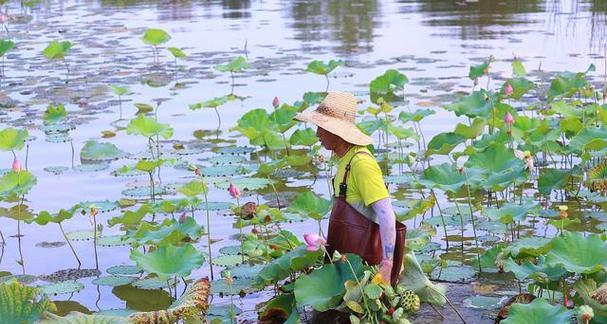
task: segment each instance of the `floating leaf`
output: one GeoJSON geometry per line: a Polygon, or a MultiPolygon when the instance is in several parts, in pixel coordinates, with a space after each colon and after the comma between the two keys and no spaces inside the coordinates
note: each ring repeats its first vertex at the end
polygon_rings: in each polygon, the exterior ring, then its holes
{"type": "Polygon", "coordinates": [[[217,188],[223,190],[227,190],[231,182],[236,186],[242,190],[252,190],[250,191],[262,189],[268,186],[272,181],[266,178],[261,178],[249,177],[247,178],[241,178],[221,180],[214,183],[217,188]]]}
{"type": "Polygon", "coordinates": [[[160,279],[156,277],[151,277],[153,278],[149,278],[137,280],[132,283],[132,287],[133,286],[140,289],[149,290],[161,289],[166,288],[170,285],[172,286],[176,284],[175,278],[171,278],[167,280],[160,280],[160,279]]]}
{"type": "Polygon", "coordinates": [[[143,270],[137,266],[135,265],[117,265],[109,268],[105,271],[109,274],[116,275],[133,275],[141,273],[143,270]]]}
{"type": "Polygon", "coordinates": [[[119,149],[112,143],[100,143],[93,140],[88,140],[85,144],[80,153],[80,157],[81,161],[108,161],[116,159],[125,156],[125,153],[119,149]]]}
{"type": "Polygon", "coordinates": [[[468,297],[463,300],[464,307],[483,310],[489,310],[496,309],[500,308],[505,301],[506,301],[507,297],[503,296],[504,297],[499,297],[481,296],[477,295],[475,296],[468,297]]]}
{"type": "Polygon", "coordinates": [[[63,294],[69,294],[77,292],[84,288],[83,284],[74,280],[66,280],[68,281],[63,281],[56,283],[40,286],[36,287],[41,291],[39,292],[52,296],[63,294]]]}
{"type": "Polygon", "coordinates": [[[204,260],[202,253],[197,251],[191,244],[187,244],[181,247],[177,247],[172,245],[163,246],[152,252],[144,254],[135,249],[131,251],[131,259],[135,261],[137,265],[149,273],[153,273],[157,275],[161,278],[166,278],[174,276],[186,277],[190,274],[192,270],[199,268],[202,264],[204,260]]]}
{"type": "MultiPolygon", "coordinates": [[[[242,256],[238,255],[223,255],[225,256],[221,256],[214,258],[213,259],[213,264],[219,266],[228,267],[228,268],[237,266],[243,264],[242,258],[244,258],[242,256]]],[[[247,255],[246,257],[245,255],[245,262],[248,258],[247,255]]]]}
{"type": "Polygon", "coordinates": [[[92,283],[94,285],[105,286],[109,286],[113,287],[127,285],[131,283],[137,279],[134,277],[112,275],[110,276],[100,277],[93,280],[92,283]]]}

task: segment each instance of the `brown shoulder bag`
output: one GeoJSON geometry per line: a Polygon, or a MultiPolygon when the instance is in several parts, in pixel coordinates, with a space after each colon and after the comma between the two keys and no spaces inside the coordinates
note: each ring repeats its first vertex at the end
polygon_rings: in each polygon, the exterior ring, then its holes
{"type": "MultiPolygon", "coordinates": [[[[359,153],[369,154],[363,151],[355,153],[346,166],[344,176],[339,187],[339,195],[334,201],[330,217],[327,240],[327,250],[331,256],[336,250],[341,253],[354,253],[360,256],[370,265],[378,265],[382,260],[382,246],[379,225],[369,219],[363,215],[348,203],[346,201],[346,194],[347,186],[346,182],[351,166],[352,158],[359,153]]],[[[406,232],[407,226],[396,220],[396,238],[393,259],[393,266],[390,279],[393,286],[397,284],[398,279],[402,266],[405,244],[406,232]]]]}

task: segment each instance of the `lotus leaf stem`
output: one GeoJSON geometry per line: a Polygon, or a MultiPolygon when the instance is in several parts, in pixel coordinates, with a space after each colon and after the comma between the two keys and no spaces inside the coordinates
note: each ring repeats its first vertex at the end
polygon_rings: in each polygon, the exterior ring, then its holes
{"type": "Polygon", "coordinates": [[[67,236],[65,232],[61,222],[58,223],[58,224],[63,235],[66,241],[72,252],[78,263],[78,269],[80,269],[81,265],[81,261],[76,253],[71,241],[67,236]]]}

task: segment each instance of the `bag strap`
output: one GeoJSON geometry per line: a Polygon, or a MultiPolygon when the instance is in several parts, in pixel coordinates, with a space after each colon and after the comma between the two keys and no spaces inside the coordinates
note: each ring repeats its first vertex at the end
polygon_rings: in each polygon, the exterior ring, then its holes
{"type": "Polygon", "coordinates": [[[347,187],[346,180],[351,168],[351,164],[353,159],[356,155],[360,153],[368,155],[372,157],[373,157],[371,154],[365,151],[356,151],[352,156],[348,162],[347,166],[346,164],[344,175],[342,181],[339,186],[339,197],[343,197],[345,200],[346,196],[347,187]]]}

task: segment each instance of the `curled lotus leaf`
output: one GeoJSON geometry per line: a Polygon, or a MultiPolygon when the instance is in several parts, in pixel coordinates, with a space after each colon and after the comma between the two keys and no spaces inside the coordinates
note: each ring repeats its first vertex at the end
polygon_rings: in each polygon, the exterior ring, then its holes
{"type": "Polygon", "coordinates": [[[144,254],[134,248],[131,252],[130,258],[135,261],[137,265],[149,273],[154,273],[159,277],[165,279],[174,276],[187,277],[191,271],[200,267],[204,261],[204,257],[202,253],[197,251],[192,244],[187,244],[180,247],[170,245],[162,246],[152,252],[144,254]]]}
{"type": "Polygon", "coordinates": [[[330,61],[326,63],[318,60],[314,60],[307,65],[306,71],[321,75],[326,75],[328,74],[338,67],[344,64],[344,62],[340,60],[330,60],[330,61]]]}
{"type": "Polygon", "coordinates": [[[290,144],[295,145],[311,146],[317,143],[318,141],[315,130],[311,128],[306,128],[304,129],[299,129],[295,130],[289,139],[290,144]]]}
{"type": "Polygon", "coordinates": [[[191,217],[187,217],[181,222],[176,221],[178,220],[166,219],[159,225],[155,225],[145,222],[143,223],[137,231],[129,234],[129,241],[136,242],[140,245],[147,244],[154,244],[158,246],[169,244],[178,245],[182,242],[196,240],[202,236],[203,232],[203,228],[191,217]]]}
{"type": "Polygon", "coordinates": [[[42,52],[45,57],[50,60],[63,59],[67,53],[73,45],[70,41],[61,41],[52,40],[49,44],[42,52]]]}
{"type": "Polygon", "coordinates": [[[389,69],[383,74],[377,77],[370,82],[369,88],[371,100],[374,103],[379,104],[383,101],[380,98],[387,102],[397,101],[402,99],[402,97],[398,95],[409,81],[407,77],[396,69],[389,69]]]}
{"type": "Polygon", "coordinates": [[[4,56],[5,54],[13,48],[15,44],[11,40],[7,40],[3,39],[1,40],[0,41],[0,57],[4,56]]]}
{"type": "Polygon", "coordinates": [[[188,56],[183,52],[184,51],[180,49],[175,47],[169,47],[167,48],[175,58],[184,58],[188,56]]]}
{"type": "Polygon", "coordinates": [[[146,44],[154,46],[157,46],[164,43],[168,42],[171,38],[169,34],[165,31],[161,29],[150,28],[149,27],[141,38],[142,41],[146,44]]]}
{"type": "Polygon", "coordinates": [[[566,232],[561,235],[553,239],[551,243],[552,248],[546,257],[546,263],[553,266],[560,265],[570,272],[588,274],[594,273],[603,269],[607,266],[607,244],[598,235],[590,234],[584,237],[582,233],[576,232],[566,232]]]}
{"type": "Polygon", "coordinates": [[[11,128],[10,127],[4,129],[0,131],[0,150],[4,151],[19,150],[24,146],[25,141],[28,137],[28,133],[27,130],[11,128]]]}
{"type": "Polygon", "coordinates": [[[185,293],[171,304],[168,309],[149,312],[140,312],[129,315],[129,321],[136,323],[173,323],[181,320],[187,323],[206,317],[208,308],[208,301],[210,289],[209,281],[206,277],[197,281],[193,284],[189,286],[185,293]]]}
{"type": "Polygon", "coordinates": [[[493,108],[497,102],[498,94],[482,89],[478,91],[475,91],[470,94],[460,98],[458,102],[446,105],[444,109],[454,112],[458,117],[464,115],[471,118],[480,117],[486,117],[490,116],[493,108]]]}
{"type": "Polygon", "coordinates": [[[0,323],[29,323],[37,321],[45,311],[56,311],[55,305],[45,296],[39,297],[39,289],[26,286],[16,281],[8,281],[10,282],[0,284],[0,316],[0,323]]]}
{"type": "Polygon", "coordinates": [[[263,287],[275,283],[288,277],[292,272],[302,270],[314,264],[322,255],[321,250],[312,252],[306,250],[306,245],[302,245],[281,256],[265,266],[259,273],[255,285],[257,287],[263,287]]]}
{"type": "Polygon", "coordinates": [[[216,65],[215,68],[217,71],[224,72],[242,72],[246,69],[250,68],[250,64],[248,63],[246,58],[244,56],[240,56],[236,58],[225,64],[216,65]]]}
{"type": "Polygon", "coordinates": [[[490,58],[486,60],[482,63],[475,65],[470,66],[469,71],[468,77],[472,80],[478,79],[478,78],[483,76],[484,75],[488,75],[489,71],[489,67],[492,61],[493,61],[492,57],[488,57],[490,58]]]}
{"type": "Polygon", "coordinates": [[[56,105],[50,104],[47,108],[45,112],[43,114],[43,120],[45,125],[57,124],[63,121],[67,118],[67,113],[64,105],[60,104],[56,105]]]}
{"type": "Polygon", "coordinates": [[[288,211],[294,212],[309,216],[314,219],[322,219],[329,211],[331,207],[332,203],[331,201],[323,198],[315,194],[311,191],[305,191],[297,196],[291,203],[288,209],[288,211]]]}
{"type": "Polygon", "coordinates": [[[523,304],[515,303],[510,306],[508,317],[500,322],[506,324],[524,323],[529,324],[561,323],[570,323],[573,315],[573,310],[569,310],[561,305],[550,305],[545,299],[537,298],[528,304],[523,304]]]}
{"type": "Polygon", "coordinates": [[[539,282],[557,281],[568,273],[561,265],[552,266],[546,264],[544,256],[540,256],[535,263],[529,261],[525,261],[520,264],[516,262],[511,258],[510,258],[504,262],[504,270],[512,272],[518,280],[525,280],[529,278],[539,282]]]}
{"type": "Polygon", "coordinates": [[[168,124],[158,123],[154,118],[150,118],[146,117],[142,114],[135,118],[131,120],[127,128],[127,134],[132,134],[141,135],[150,138],[156,136],[160,136],[164,138],[164,139],[168,139],[173,136],[173,128],[168,124]]]}
{"type": "Polygon", "coordinates": [[[453,132],[446,132],[435,135],[428,144],[428,148],[426,152],[427,156],[435,154],[444,155],[448,154],[456,147],[466,141],[466,137],[460,135],[453,132]]]}

